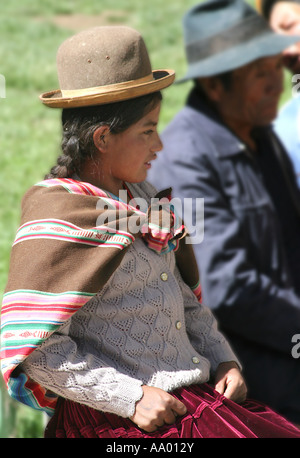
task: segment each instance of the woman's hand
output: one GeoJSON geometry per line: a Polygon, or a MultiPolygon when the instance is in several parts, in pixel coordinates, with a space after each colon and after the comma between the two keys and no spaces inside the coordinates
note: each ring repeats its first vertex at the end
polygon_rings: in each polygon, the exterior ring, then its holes
{"type": "Polygon", "coordinates": [[[184,415],[187,410],[184,404],[168,393],[158,388],[147,386],[143,386],[143,397],[136,403],[136,407],[134,415],[130,419],[140,428],[148,432],[153,432],[165,424],[172,424],[175,422],[177,415],[184,415]]]}
{"type": "Polygon", "coordinates": [[[217,369],[215,379],[215,390],[227,398],[239,403],[243,402],[246,398],[247,393],[247,389],[245,383],[238,366],[235,362],[226,362],[220,364],[217,369]]]}

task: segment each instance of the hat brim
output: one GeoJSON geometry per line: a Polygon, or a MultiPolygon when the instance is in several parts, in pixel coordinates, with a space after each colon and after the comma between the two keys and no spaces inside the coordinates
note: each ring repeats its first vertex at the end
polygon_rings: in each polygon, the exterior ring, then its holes
{"type": "Polygon", "coordinates": [[[208,77],[213,76],[234,70],[261,58],[274,56],[282,52],[293,44],[300,41],[300,36],[293,36],[281,35],[270,32],[262,35],[245,43],[240,43],[231,48],[207,57],[194,63],[190,63],[186,74],[183,78],[176,80],[176,84],[180,84],[189,80],[204,77],[208,77]]]}
{"type": "Polygon", "coordinates": [[[46,106],[53,108],[72,108],[96,105],[99,105],[123,101],[152,93],[163,89],[169,86],[174,82],[175,76],[175,70],[166,69],[162,70],[156,70],[152,72],[153,76],[153,80],[128,87],[122,83],[119,88],[115,84],[110,92],[106,86],[105,91],[101,92],[101,90],[97,93],[81,95],[72,97],[63,97],[61,90],[55,90],[41,94],[40,99],[46,106]]]}

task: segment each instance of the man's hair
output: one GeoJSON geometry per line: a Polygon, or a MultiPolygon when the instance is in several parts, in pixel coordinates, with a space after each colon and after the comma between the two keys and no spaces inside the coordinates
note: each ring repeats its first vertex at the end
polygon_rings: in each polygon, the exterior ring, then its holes
{"type": "MultiPolygon", "coordinates": [[[[211,106],[211,108],[215,109],[215,104],[210,99],[204,86],[201,81],[201,78],[194,80],[194,86],[198,94],[204,101],[211,106]]],[[[229,91],[232,85],[232,78],[233,70],[228,72],[217,75],[214,75],[213,78],[218,78],[226,91],[229,91]]]]}
{"type": "Polygon", "coordinates": [[[232,77],[233,71],[229,71],[218,75],[216,75],[216,79],[217,77],[221,82],[225,90],[229,90],[231,88],[232,82],[232,77]]]}

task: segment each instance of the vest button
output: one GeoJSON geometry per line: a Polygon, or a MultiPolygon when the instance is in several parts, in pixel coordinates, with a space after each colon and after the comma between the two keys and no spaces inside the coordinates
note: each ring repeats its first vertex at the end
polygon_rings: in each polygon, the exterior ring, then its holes
{"type": "Polygon", "coordinates": [[[164,272],[164,274],[163,272],[160,276],[161,280],[165,282],[166,281],[168,280],[168,274],[164,272]]]}

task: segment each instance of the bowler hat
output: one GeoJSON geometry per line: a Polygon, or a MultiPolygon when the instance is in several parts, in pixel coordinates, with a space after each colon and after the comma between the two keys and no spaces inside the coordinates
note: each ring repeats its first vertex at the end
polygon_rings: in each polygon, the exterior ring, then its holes
{"type": "Polygon", "coordinates": [[[186,13],[183,20],[184,39],[188,66],[187,74],[178,83],[191,79],[211,76],[231,71],[263,57],[272,56],[280,53],[292,44],[299,41],[300,37],[281,35],[272,31],[266,20],[244,1],[240,0],[209,0],[195,6],[186,13]]]}
{"type": "Polygon", "coordinates": [[[64,41],[57,51],[57,70],[60,89],[44,93],[39,97],[46,106],[58,108],[69,108],[110,103],[130,99],[158,91],[170,85],[174,80],[176,73],[172,70],[158,70],[152,71],[149,56],[143,39],[137,31],[127,26],[100,26],[80,32],[64,41]]]}

